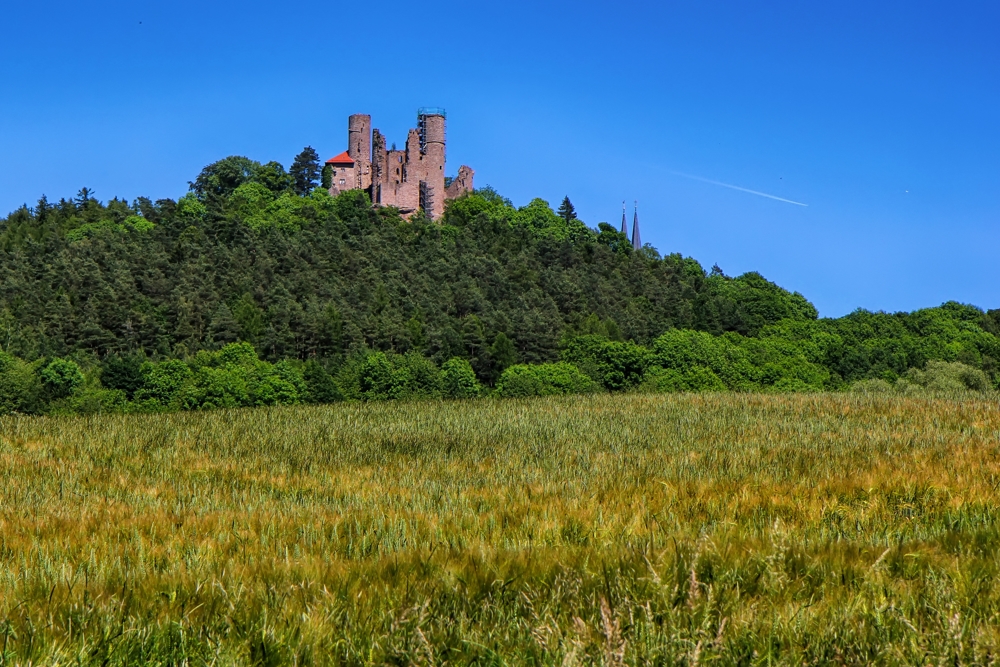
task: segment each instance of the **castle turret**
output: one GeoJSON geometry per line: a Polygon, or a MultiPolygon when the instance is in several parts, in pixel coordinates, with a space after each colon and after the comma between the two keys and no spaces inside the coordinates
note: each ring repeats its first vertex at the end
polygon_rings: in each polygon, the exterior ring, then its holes
{"type": "Polygon", "coordinates": [[[367,189],[371,186],[372,180],[371,170],[372,150],[371,116],[367,114],[354,114],[349,117],[349,136],[347,153],[355,163],[355,188],[367,189]]]}
{"type": "Polygon", "coordinates": [[[440,108],[420,108],[418,112],[418,128],[420,139],[420,208],[433,220],[443,215],[446,195],[444,165],[445,167],[446,142],[445,133],[446,117],[445,110],[440,108]]]}

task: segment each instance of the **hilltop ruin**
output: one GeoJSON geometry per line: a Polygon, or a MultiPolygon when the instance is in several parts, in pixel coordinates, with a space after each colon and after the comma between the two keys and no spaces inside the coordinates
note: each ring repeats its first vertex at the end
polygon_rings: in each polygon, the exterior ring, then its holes
{"type": "Polygon", "coordinates": [[[444,108],[420,108],[418,112],[417,127],[409,130],[405,148],[397,151],[394,144],[387,149],[385,136],[377,129],[372,129],[371,116],[367,114],[353,114],[348,119],[348,149],[325,163],[332,168],[331,194],[335,195],[347,190],[360,189],[368,193],[375,206],[395,206],[406,218],[418,211],[422,211],[432,220],[443,215],[445,202],[473,189],[474,170],[465,165],[460,166],[456,177],[450,180],[445,178],[446,144],[446,116],[444,108]]]}

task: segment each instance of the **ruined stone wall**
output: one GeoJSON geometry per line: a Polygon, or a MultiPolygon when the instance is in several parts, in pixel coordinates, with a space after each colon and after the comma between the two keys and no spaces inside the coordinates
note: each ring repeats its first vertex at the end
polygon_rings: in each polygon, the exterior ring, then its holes
{"type": "Polygon", "coordinates": [[[371,176],[372,182],[370,194],[372,203],[378,205],[382,204],[384,186],[385,182],[385,172],[387,168],[386,145],[385,139],[378,129],[374,129],[372,137],[372,171],[371,176]]]}
{"type": "Polygon", "coordinates": [[[383,157],[385,166],[381,184],[381,199],[380,204],[397,207],[403,215],[410,215],[418,209],[418,197],[419,181],[413,180],[411,170],[408,151],[404,150],[389,150],[384,152],[383,157]]]}
{"type": "Polygon", "coordinates": [[[463,165],[458,169],[458,174],[446,188],[446,200],[454,199],[468,192],[472,192],[474,189],[473,181],[475,172],[469,166],[463,165]]]}

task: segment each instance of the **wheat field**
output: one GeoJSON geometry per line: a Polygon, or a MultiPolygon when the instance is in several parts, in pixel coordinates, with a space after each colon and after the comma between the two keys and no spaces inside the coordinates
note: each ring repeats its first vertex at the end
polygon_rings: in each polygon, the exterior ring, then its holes
{"type": "Polygon", "coordinates": [[[149,415],[0,419],[0,664],[140,665],[515,664],[989,664],[1000,650],[1000,490],[1000,406],[992,402],[868,396],[703,394],[699,395],[600,395],[542,399],[359,404],[149,415]]]}

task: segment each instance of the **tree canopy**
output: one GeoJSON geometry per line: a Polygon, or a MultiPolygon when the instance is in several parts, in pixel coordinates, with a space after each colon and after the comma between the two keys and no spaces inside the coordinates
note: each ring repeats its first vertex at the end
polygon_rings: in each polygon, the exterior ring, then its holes
{"type": "MultiPolygon", "coordinates": [[[[183,361],[193,378],[224,377],[191,360],[241,342],[264,364],[290,363],[318,388],[294,395],[375,396],[390,391],[358,384],[359,362],[378,352],[386,357],[365,367],[404,379],[400,395],[443,395],[443,387],[466,396],[500,384],[504,373],[518,365],[573,363],[606,391],[633,387],[834,388],[865,379],[895,380],[933,360],[962,363],[998,381],[1000,313],[957,304],[908,313],[858,312],[840,319],[818,319],[815,307],[802,295],[784,289],[753,272],[732,278],[678,254],[661,255],[650,247],[634,250],[625,236],[605,222],[592,229],[578,219],[567,197],[558,213],[538,198],[519,208],[488,187],[449,202],[443,218],[433,223],[418,215],[406,222],[393,208],[373,208],[364,193],[351,190],[333,198],[315,184],[314,163],[305,150],[290,175],[278,162],[262,164],[238,155],[207,165],[178,200],[99,201],[89,189],[55,204],[43,198],[0,219],[0,343],[14,384],[28,393],[6,405],[65,400],[94,383],[75,383],[73,369],[60,364],[43,373],[55,359],[72,360],[88,378],[98,372],[128,402],[140,394],[153,376],[139,372],[141,365],[183,361]],[[417,358],[448,371],[447,379],[415,391],[412,378],[435,377],[417,358]]],[[[516,372],[504,386],[576,386],[563,366],[516,372]]],[[[219,405],[211,396],[194,403],[219,405]]]]}

